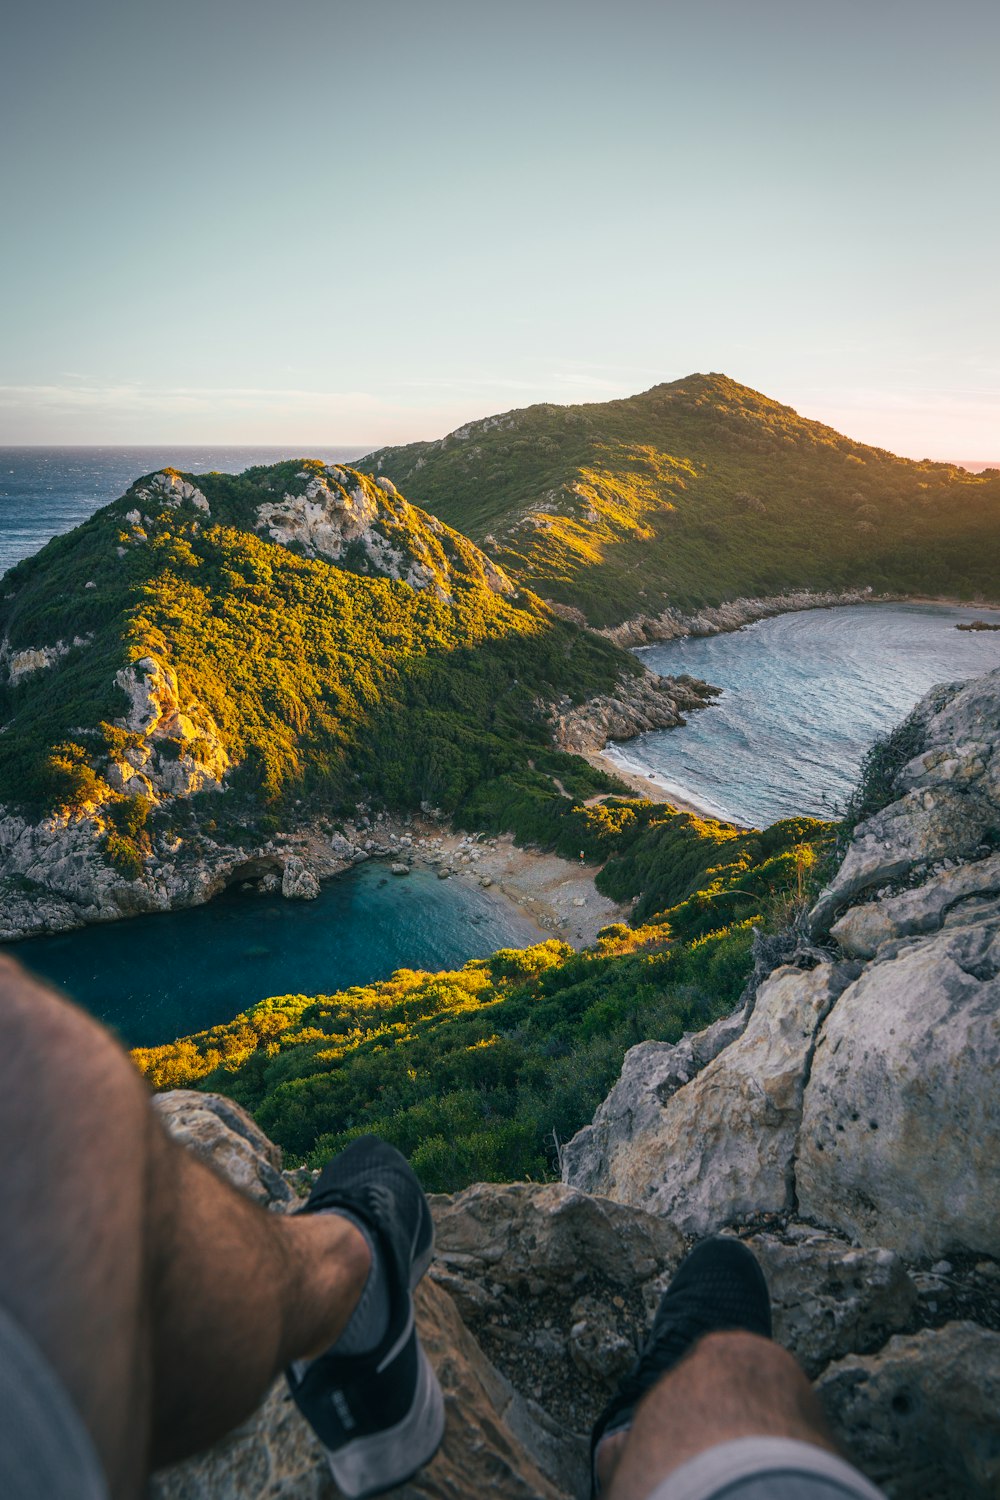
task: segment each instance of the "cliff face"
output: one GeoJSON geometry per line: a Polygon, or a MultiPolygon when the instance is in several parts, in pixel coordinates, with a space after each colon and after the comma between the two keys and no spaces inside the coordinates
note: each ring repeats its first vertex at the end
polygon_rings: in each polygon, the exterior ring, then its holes
{"type": "MultiPolygon", "coordinates": [[[[888,803],[858,827],[833,880],[817,902],[791,961],[770,972],[742,1011],[675,1045],[647,1041],[628,1052],[620,1079],[590,1124],[564,1148],[565,1183],[659,1215],[689,1237],[725,1230],[832,1254],[868,1308],[880,1276],[892,1270],[900,1322],[851,1314],[850,1357],[830,1366],[831,1352],[812,1350],[808,1359],[850,1450],[891,1495],[991,1495],[1000,1479],[1000,1456],[979,1451],[968,1421],[970,1382],[996,1394],[1000,1363],[1000,1221],[996,1190],[1000,1146],[1000,763],[1000,672],[933,690],[917,707],[909,727],[910,758],[893,772],[888,803]],[[908,1334],[880,1345],[894,1325],[908,1334]],[[937,1400],[951,1417],[930,1414],[937,1400]]],[[[798,1291],[807,1304],[817,1293],[808,1276],[798,1291]]]]}

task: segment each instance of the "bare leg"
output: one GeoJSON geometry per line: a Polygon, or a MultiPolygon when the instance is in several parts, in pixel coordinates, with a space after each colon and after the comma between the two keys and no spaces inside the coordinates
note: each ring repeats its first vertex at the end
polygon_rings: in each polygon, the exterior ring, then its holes
{"type": "Polygon", "coordinates": [[[834,1453],[838,1452],[813,1389],[792,1356],[771,1341],[742,1331],[709,1334],[697,1343],[691,1353],[657,1383],[638,1407],[632,1428],[605,1440],[598,1451],[598,1474],[610,1500],[646,1500],[655,1487],[680,1465],[709,1448],[744,1437],[773,1436],[799,1440],[834,1453]]]}
{"type": "Polygon", "coordinates": [[[252,1411],[285,1363],[326,1349],[344,1327],[365,1283],[371,1257],[364,1239],[347,1221],[335,1216],[285,1218],[265,1213],[169,1139],[149,1108],[148,1092],[123,1051],[97,1023],[28,976],[8,958],[0,958],[0,1136],[6,1145],[2,1173],[3,1224],[0,1299],[58,1372],[93,1438],[116,1500],[139,1495],[147,1470],[204,1447],[252,1411]]]}

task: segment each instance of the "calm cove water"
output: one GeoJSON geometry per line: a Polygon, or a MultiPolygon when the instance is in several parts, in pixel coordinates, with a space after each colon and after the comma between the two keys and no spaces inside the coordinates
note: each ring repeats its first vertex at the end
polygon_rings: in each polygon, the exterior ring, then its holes
{"type": "Polygon", "coordinates": [[[273,464],[285,458],[307,456],[346,462],[361,455],[361,449],[322,449],[307,452],[272,447],[178,446],[165,445],[154,447],[0,447],[0,574],[39,549],[54,535],[62,534],[85,521],[95,510],[121,496],[134,479],[168,465],[191,473],[237,472],[256,464],[273,464]]]}
{"type": "Polygon", "coordinates": [[[28,940],[3,946],[38,974],[56,983],[101,1020],[116,1029],[127,1045],[153,1045],[224,1022],[265,997],[286,994],[321,994],[387,977],[398,967],[435,970],[452,967],[506,946],[523,947],[541,939],[539,929],[511,903],[462,878],[441,879],[417,865],[407,877],[392,877],[383,863],[371,862],[326,883],[315,902],[294,902],[255,893],[227,893],[204,907],[94,926],[59,936],[28,940]]]}
{"type": "Polygon", "coordinates": [[[893,728],[933,684],[970,677],[1000,666],[1000,633],[958,632],[955,624],[979,618],[1000,624],[1000,611],[927,605],[875,604],[791,613],[764,620],[735,633],[662,643],[636,652],[648,667],[665,675],[688,672],[724,689],[723,696],[705,711],[694,713],[683,728],[646,734],[608,752],[626,769],[653,777],[662,787],[723,818],[759,827],[796,813],[835,818],[853,790],[863,755],[875,738],[893,728]]]}

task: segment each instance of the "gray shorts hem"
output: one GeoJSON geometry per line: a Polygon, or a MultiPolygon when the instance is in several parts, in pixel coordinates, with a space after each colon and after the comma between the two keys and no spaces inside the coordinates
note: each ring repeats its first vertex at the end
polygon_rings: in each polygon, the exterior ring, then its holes
{"type": "Polygon", "coordinates": [[[0,1495],[16,1500],[108,1500],[107,1484],[89,1433],[58,1376],[15,1318],[0,1304],[0,1495]]]}
{"type": "Polygon", "coordinates": [[[715,1446],[681,1465],[652,1491],[647,1500],[885,1500],[884,1494],[847,1462],[813,1445],[786,1438],[749,1437],[715,1446]]]}

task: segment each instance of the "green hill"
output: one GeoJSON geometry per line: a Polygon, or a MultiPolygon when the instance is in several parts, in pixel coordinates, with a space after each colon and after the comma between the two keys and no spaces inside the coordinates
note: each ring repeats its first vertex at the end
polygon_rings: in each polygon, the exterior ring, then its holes
{"type": "Polygon", "coordinates": [[[909,461],[853,441],[719,374],[690,376],[627,399],[571,406],[538,405],[473,422],[438,441],[377,450],[358,464],[396,482],[415,500],[483,545],[512,578],[550,600],[581,609],[592,626],[605,627],[670,606],[688,608],[805,588],[819,590],[853,588],[995,599],[1000,575],[1000,472],[974,475],[948,464],[909,461]]]}
{"type": "Polygon", "coordinates": [[[6,574],[0,609],[0,803],[36,815],[54,810],[104,820],[109,858],[127,875],[141,874],[153,827],[183,829],[192,804],[227,842],[355,805],[367,795],[398,809],[428,801],[450,812],[514,780],[530,805],[566,807],[549,776],[587,792],[614,785],[581,761],[551,751],[545,706],[566,692],[577,701],[636,669],[632,657],[556,617],[532,593],[518,591],[474,544],[402,499],[391,486],[349,470],[303,461],[227,475],[183,476],[171,470],[139,481],[120,499],[6,574]]]}

